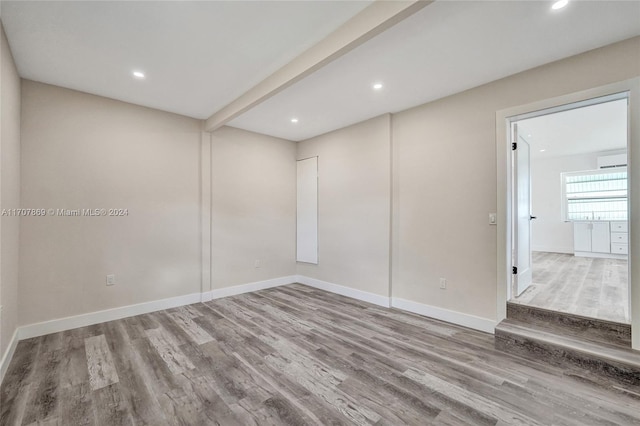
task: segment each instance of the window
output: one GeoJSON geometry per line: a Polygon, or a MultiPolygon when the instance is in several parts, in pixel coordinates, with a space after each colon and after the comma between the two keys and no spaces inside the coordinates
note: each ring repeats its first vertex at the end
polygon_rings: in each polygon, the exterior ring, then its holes
{"type": "Polygon", "coordinates": [[[617,169],[562,173],[564,218],[569,221],[582,220],[627,220],[627,170],[625,166],[617,169]]]}

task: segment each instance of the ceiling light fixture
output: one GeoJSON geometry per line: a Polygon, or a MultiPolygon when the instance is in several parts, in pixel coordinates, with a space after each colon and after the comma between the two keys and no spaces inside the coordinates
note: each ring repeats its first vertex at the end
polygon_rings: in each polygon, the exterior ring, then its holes
{"type": "Polygon", "coordinates": [[[373,84],[373,89],[375,90],[379,90],[383,88],[383,84],[381,83],[377,83],[373,84]]]}
{"type": "Polygon", "coordinates": [[[540,152],[544,152],[547,150],[545,149],[540,149],[540,152]]]}
{"type": "Polygon", "coordinates": [[[298,118],[291,118],[291,123],[298,123],[299,119],[298,121],[298,118]]]}
{"type": "Polygon", "coordinates": [[[139,71],[133,71],[133,76],[137,79],[143,79],[145,78],[145,74],[143,72],[139,71]]]}
{"type": "Polygon", "coordinates": [[[561,9],[568,5],[569,0],[559,0],[552,4],[552,9],[555,10],[561,9]]]}

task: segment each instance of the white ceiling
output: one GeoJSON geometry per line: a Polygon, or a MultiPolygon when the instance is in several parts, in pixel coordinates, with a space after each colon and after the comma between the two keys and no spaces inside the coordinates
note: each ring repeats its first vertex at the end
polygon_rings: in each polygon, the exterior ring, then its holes
{"type": "Polygon", "coordinates": [[[370,4],[370,0],[330,2],[322,1],[3,1],[1,5],[1,17],[20,75],[25,78],[203,119],[208,117],[326,36],[370,4]],[[144,71],[147,77],[144,81],[134,80],[131,74],[135,68],[144,71]]]}
{"type": "Polygon", "coordinates": [[[474,87],[531,68],[640,34],[640,2],[573,1],[564,9],[552,12],[549,1],[443,1],[432,4],[303,80],[230,122],[232,126],[293,140],[301,140],[389,112],[396,112],[474,87]],[[370,89],[375,81],[381,81],[386,86],[379,93],[370,89]],[[300,120],[295,125],[289,121],[293,115],[300,120]]]}
{"type": "MultiPolygon", "coordinates": [[[[121,2],[116,1],[2,1],[1,16],[21,77],[199,118],[206,118],[267,77],[369,5],[369,1],[159,1],[121,2]],[[140,82],[131,78],[133,68],[145,71],[148,79],[140,82]]],[[[583,1],[573,0],[564,10],[550,11],[551,1],[438,1],[228,123],[232,126],[294,140],[301,140],[388,112],[396,112],[524,70],[640,34],[640,1],[583,1]],[[374,81],[384,82],[384,89],[375,93],[370,87],[374,81]],[[295,125],[289,121],[294,116],[300,119],[295,125]]]]}
{"type": "Polygon", "coordinates": [[[518,132],[530,145],[532,158],[543,158],[583,154],[617,150],[627,150],[627,99],[618,100],[518,121],[518,132]]]}

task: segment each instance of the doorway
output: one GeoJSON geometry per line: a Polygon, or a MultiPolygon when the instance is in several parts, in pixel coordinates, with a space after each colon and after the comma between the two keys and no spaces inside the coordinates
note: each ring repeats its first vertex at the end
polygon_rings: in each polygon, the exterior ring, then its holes
{"type": "Polygon", "coordinates": [[[513,251],[514,265],[510,302],[570,314],[623,323],[630,323],[629,297],[627,156],[628,134],[628,92],[612,95],[534,112],[511,120],[513,180],[513,251]]]}
{"type": "Polygon", "coordinates": [[[511,121],[531,117],[535,112],[555,108],[562,110],[566,105],[584,102],[588,104],[589,100],[627,92],[629,101],[628,152],[628,217],[628,256],[629,274],[631,347],[635,350],[640,350],[640,196],[640,181],[636,165],[640,163],[640,76],[631,79],[556,97],[533,102],[496,111],[496,121],[497,213],[496,234],[497,240],[496,325],[507,318],[507,301],[512,298],[512,269],[514,265],[512,236],[513,190],[511,135],[511,121]]]}

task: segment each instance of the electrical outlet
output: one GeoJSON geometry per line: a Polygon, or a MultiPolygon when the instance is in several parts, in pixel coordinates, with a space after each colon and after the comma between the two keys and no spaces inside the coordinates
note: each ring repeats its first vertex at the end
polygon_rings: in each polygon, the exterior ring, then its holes
{"type": "Polygon", "coordinates": [[[446,289],[446,284],[447,286],[446,280],[445,278],[440,278],[440,289],[446,289]]]}
{"type": "Polygon", "coordinates": [[[116,283],[115,279],[115,275],[111,274],[106,276],[106,285],[109,286],[113,285],[116,283]]]}
{"type": "Polygon", "coordinates": [[[254,265],[255,268],[260,268],[261,266],[261,261],[259,260],[255,260],[254,265]]]}

